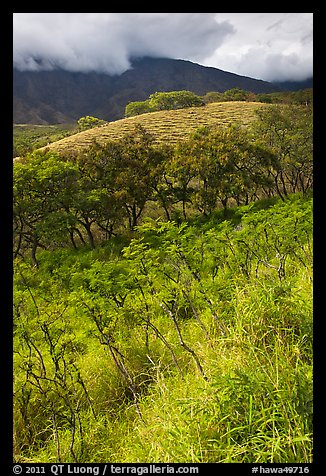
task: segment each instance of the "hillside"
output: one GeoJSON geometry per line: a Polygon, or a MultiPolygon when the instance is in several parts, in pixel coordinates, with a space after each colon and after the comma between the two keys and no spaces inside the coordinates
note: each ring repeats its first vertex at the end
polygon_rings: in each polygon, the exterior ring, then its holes
{"type": "Polygon", "coordinates": [[[157,112],[122,120],[57,141],[46,150],[37,150],[13,163],[14,345],[14,460],[18,463],[46,462],[193,463],[308,463],[312,461],[312,371],[312,189],[313,181],[312,142],[312,109],[306,106],[284,107],[256,103],[232,102],[174,111],[157,112]],[[187,139],[188,132],[206,124],[232,123],[232,127],[200,130],[187,139]],[[265,107],[254,128],[240,126],[250,122],[257,107],[265,107]],[[86,154],[79,153],[93,138],[103,143],[90,148],[86,154]],[[139,123],[156,137],[155,143],[141,127],[127,134],[139,123]],[[160,141],[172,142],[183,139],[173,147],[161,146],[160,141]],[[67,158],[61,154],[74,152],[67,158]]]}
{"type": "Polygon", "coordinates": [[[163,58],[143,58],[133,61],[131,69],[120,75],[112,76],[96,73],[75,73],[62,70],[44,71],[38,72],[14,70],[13,75],[13,123],[49,124],[67,122],[72,122],[85,115],[91,115],[110,121],[119,119],[123,117],[126,104],[132,101],[139,101],[147,99],[149,95],[157,91],[189,90],[201,96],[210,91],[224,91],[236,87],[256,93],[267,93],[281,90],[276,86],[267,82],[223,71],[216,68],[206,67],[188,61],[163,58]]]}
{"type": "Polygon", "coordinates": [[[65,138],[48,145],[46,148],[62,153],[67,153],[75,151],[79,151],[87,147],[95,140],[100,143],[103,144],[109,140],[115,140],[132,131],[137,125],[141,125],[151,134],[152,134],[157,142],[163,142],[174,143],[185,138],[192,132],[201,126],[219,125],[239,122],[245,124],[247,124],[255,118],[255,112],[258,108],[265,107],[269,105],[255,102],[251,102],[231,101],[233,102],[212,103],[202,107],[184,108],[186,109],[153,112],[115,121],[108,124],[85,131],[65,138]]]}
{"type": "Polygon", "coordinates": [[[97,249],[60,249],[41,252],[38,270],[21,260],[16,263],[14,316],[15,424],[15,462],[82,462],[153,463],[241,463],[309,463],[312,459],[312,302],[311,199],[300,195],[285,202],[278,200],[261,202],[234,210],[233,219],[226,220],[221,214],[216,214],[208,221],[179,225],[169,222],[146,222],[131,242],[110,241],[97,249]]]}

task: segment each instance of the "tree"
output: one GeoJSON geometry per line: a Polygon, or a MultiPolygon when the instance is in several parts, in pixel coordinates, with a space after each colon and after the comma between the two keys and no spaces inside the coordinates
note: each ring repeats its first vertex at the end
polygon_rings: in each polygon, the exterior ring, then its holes
{"type": "Polygon", "coordinates": [[[150,99],[149,103],[150,107],[154,110],[161,110],[178,109],[187,107],[191,107],[204,105],[203,100],[199,96],[189,91],[184,90],[180,91],[162,92],[157,92],[150,95],[150,99]]]}
{"type": "Polygon", "coordinates": [[[172,188],[175,199],[175,202],[182,202],[182,210],[184,219],[187,220],[186,208],[186,204],[192,202],[193,194],[195,190],[194,185],[194,180],[197,174],[197,165],[193,153],[193,145],[191,141],[184,141],[177,144],[171,159],[167,166],[167,173],[170,178],[169,183],[172,188]]]}
{"type": "Polygon", "coordinates": [[[138,115],[145,113],[152,112],[153,110],[150,105],[150,103],[149,99],[145,101],[137,101],[128,103],[125,109],[125,117],[130,117],[138,115]]]}
{"type": "Polygon", "coordinates": [[[200,183],[196,196],[196,203],[198,208],[205,214],[209,214],[217,207],[217,201],[220,201],[225,211],[228,204],[228,200],[243,191],[243,178],[238,163],[240,162],[245,151],[246,138],[239,127],[234,126],[230,126],[226,128],[220,128],[216,130],[203,129],[194,134],[193,138],[194,142],[194,157],[197,164],[198,176],[200,183]]]}
{"type": "Polygon", "coordinates": [[[123,203],[128,216],[129,226],[132,231],[137,225],[147,201],[153,198],[154,190],[160,179],[160,170],[158,166],[165,157],[163,150],[154,145],[154,140],[152,136],[146,132],[143,127],[138,126],[133,133],[123,138],[120,142],[120,158],[118,166],[118,173],[115,186],[123,203]]]}
{"type": "Polygon", "coordinates": [[[296,91],[292,93],[293,95],[293,102],[296,104],[307,106],[312,106],[313,100],[313,89],[311,88],[307,88],[307,89],[296,91]]]}
{"type": "Polygon", "coordinates": [[[211,91],[213,92],[207,92],[202,98],[205,104],[209,103],[220,102],[225,101],[224,96],[222,92],[211,91]]]}
{"type": "Polygon", "coordinates": [[[102,229],[106,229],[108,233],[112,233],[114,224],[118,223],[122,226],[126,217],[131,231],[136,227],[144,209],[146,202],[151,199],[158,199],[155,195],[160,178],[161,170],[159,166],[165,159],[167,154],[164,148],[154,144],[154,138],[138,125],[133,132],[118,140],[109,142],[104,145],[93,144],[88,151],[76,158],[81,174],[83,183],[76,199],[83,197],[83,201],[76,205],[80,215],[82,202],[86,216],[91,217],[92,224],[96,222],[102,229]]]}
{"type": "Polygon", "coordinates": [[[122,224],[125,217],[123,201],[119,195],[116,185],[119,172],[119,166],[121,155],[121,147],[118,141],[110,141],[103,145],[95,142],[83,153],[78,154],[74,159],[80,172],[79,193],[74,199],[74,209],[77,218],[87,231],[91,247],[95,247],[94,237],[92,231],[92,227],[96,224],[100,230],[104,232],[106,238],[111,238],[115,233],[115,227],[122,224]]]}
{"type": "Polygon", "coordinates": [[[223,97],[225,101],[245,101],[249,100],[249,98],[254,101],[255,96],[251,93],[242,89],[238,88],[233,88],[224,92],[223,97]]]}
{"type": "Polygon", "coordinates": [[[37,248],[44,247],[55,240],[65,239],[69,232],[70,204],[71,197],[75,195],[78,172],[77,168],[71,163],[62,161],[56,153],[50,152],[36,152],[27,156],[24,160],[14,163],[13,182],[14,241],[15,245],[14,256],[18,256],[24,248],[31,248],[31,255],[34,265],[38,266],[36,255],[37,248]]]}
{"type": "Polygon", "coordinates": [[[89,115],[81,117],[77,122],[79,132],[87,130],[96,127],[106,124],[107,122],[105,121],[89,115]]]}
{"type": "Polygon", "coordinates": [[[312,154],[313,146],[312,123],[312,109],[308,106],[282,105],[274,105],[257,111],[258,117],[258,121],[253,126],[257,139],[261,142],[262,146],[269,149],[278,159],[278,166],[270,171],[273,177],[276,189],[278,194],[283,200],[291,193],[299,191],[305,193],[308,189],[312,187],[313,179],[313,159],[312,154]]]}
{"type": "Polygon", "coordinates": [[[178,152],[174,158],[174,171],[171,175],[179,181],[180,198],[183,202],[183,209],[185,209],[185,203],[191,200],[204,215],[208,215],[214,210],[220,202],[226,212],[230,198],[236,200],[237,204],[248,203],[251,199],[255,198],[263,185],[266,189],[271,186],[271,182],[268,178],[268,172],[270,165],[275,159],[272,153],[255,141],[252,135],[246,130],[237,125],[215,129],[209,128],[199,128],[190,138],[177,148],[178,152]]]}
{"type": "Polygon", "coordinates": [[[141,114],[155,111],[164,110],[177,109],[204,105],[206,103],[200,97],[190,91],[182,90],[183,91],[158,92],[151,94],[147,100],[143,101],[137,101],[127,104],[125,111],[125,117],[130,117],[141,114]]]}

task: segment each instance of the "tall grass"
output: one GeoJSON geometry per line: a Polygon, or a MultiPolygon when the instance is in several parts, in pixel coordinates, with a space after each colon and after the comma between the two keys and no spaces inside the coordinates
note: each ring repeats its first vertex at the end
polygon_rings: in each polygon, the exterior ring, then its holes
{"type": "Polygon", "coordinates": [[[256,118],[255,110],[269,106],[263,103],[235,101],[230,102],[216,103],[208,104],[202,107],[193,107],[176,110],[158,111],[118,120],[108,124],[75,134],[48,145],[47,148],[61,153],[68,153],[85,149],[95,140],[102,144],[110,140],[121,139],[124,135],[132,132],[137,125],[141,125],[151,134],[152,134],[157,142],[162,142],[175,143],[187,137],[200,126],[221,125],[229,124],[239,122],[246,125],[256,118]]]}
{"type": "MultiPolygon", "coordinates": [[[[110,248],[66,256],[63,251],[44,253],[36,274],[24,266],[25,281],[30,283],[28,293],[17,276],[16,299],[19,311],[15,362],[15,407],[16,461],[51,462],[66,461],[93,462],[162,462],[166,463],[235,462],[303,463],[312,461],[312,325],[311,264],[306,243],[286,258],[286,274],[280,275],[273,266],[252,266],[250,274],[240,272],[243,261],[235,252],[236,242],[222,242],[233,246],[228,256],[222,245],[214,258],[228,258],[215,269],[212,255],[204,251],[209,238],[216,244],[233,229],[225,222],[204,227],[206,234],[201,237],[200,225],[195,225],[190,235],[170,227],[167,231],[146,236],[151,248],[141,240],[129,247],[135,269],[127,268],[127,258],[110,248]],[[30,359],[24,354],[19,336],[24,337],[23,331],[41,339],[35,343],[43,353],[45,345],[37,326],[46,318],[49,326],[61,311],[63,319],[54,323],[53,334],[59,343],[55,350],[66,359],[68,376],[53,371],[53,349],[44,350],[44,363],[53,380],[65,377],[67,386],[65,398],[75,406],[80,425],[75,432],[72,452],[72,429],[65,419],[57,430],[45,405],[41,407],[36,388],[27,384],[24,359],[32,365],[37,365],[37,353],[30,359]],[[171,319],[158,304],[160,298],[170,306],[173,287],[163,273],[176,277],[173,255],[178,238],[182,242],[189,267],[202,262],[200,284],[180,262],[178,272],[183,272],[179,294],[173,294],[179,303],[177,319],[184,346],[171,319]],[[109,305],[109,292],[117,292],[116,297],[123,301],[122,289],[129,290],[131,298],[125,298],[123,306],[109,305]],[[111,357],[105,336],[109,336],[120,360],[120,368],[111,357]],[[101,335],[88,314],[92,309],[101,314],[101,335]],[[196,319],[182,291],[190,295],[201,320],[196,319]],[[140,273],[141,260],[154,268],[152,274],[140,273]],[[145,294],[146,279],[156,290],[156,294],[145,294]],[[137,279],[143,287],[143,296],[134,285],[137,279]],[[68,365],[68,357],[74,362],[74,373],[68,365]],[[37,297],[37,313],[31,294],[37,297]],[[80,385],[81,380],[87,390],[87,396],[80,385]],[[56,314],[51,309],[55,297],[56,314]],[[201,253],[191,250],[200,245],[201,253]],[[79,304],[84,300],[89,309],[79,304]],[[126,371],[121,373],[121,361],[126,371]],[[61,338],[62,327],[67,331],[61,338]],[[192,242],[197,233],[198,242],[192,242]],[[29,429],[27,421],[34,423],[29,429]]],[[[276,218],[290,209],[276,203],[262,217],[272,221],[274,206],[276,218]]],[[[258,228],[259,222],[256,214],[252,220],[258,228]]],[[[250,211],[244,213],[248,224],[250,211]]],[[[249,234],[250,227],[239,234],[249,234]]],[[[299,200],[303,211],[307,205],[299,200]]],[[[65,410],[57,408],[58,416],[65,410]]]]}

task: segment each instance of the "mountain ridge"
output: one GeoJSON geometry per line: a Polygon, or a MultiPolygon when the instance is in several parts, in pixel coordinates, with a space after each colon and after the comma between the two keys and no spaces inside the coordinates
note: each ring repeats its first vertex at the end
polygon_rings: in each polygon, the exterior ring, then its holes
{"type": "Polygon", "coordinates": [[[211,91],[224,91],[236,87],[257,93],[267,93],[281,91],[280,87],[272,83],[201,65],[186,60],[162,58],[152,58],[146,57],[132,60],[130,69],[119,75],[111,76],[107,74],[92,72],[88,73],[76,72],[70,72],[60,69],[49,71],[20,71],[14,68],[13,75],[13,123],[42,124],[51,124],[75,121],[85,115],[91,115],[109,121],[117,120],[124,117],[125,105],[132,101],[143,101],[151,94],[158,91],[189,90],[199,95],[203,95],[211,91]]]}

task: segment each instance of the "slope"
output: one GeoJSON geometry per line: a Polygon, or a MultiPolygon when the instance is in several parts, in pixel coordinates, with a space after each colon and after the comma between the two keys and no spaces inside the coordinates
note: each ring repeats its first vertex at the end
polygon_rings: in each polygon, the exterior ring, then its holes
{"type": "Polygon", "coordinates": [[[185,138],[192,132],[201,126],[220,125],[240,122],[246,125],[255,118],[255,111],[262,107],[269,107],[266,104],[254,102],[243,102],[231,101],[233,102],[216,103],[212,103],[202,107],[194,107],[177,110],[159,111],[123,119],[70,136],[48,145],[47,148],[63,154],[67,154],[85,149],[95,140],[102,144],[110,140],[120,139],[124,134],[131,133],[138,124],[142,126],[151,134],[152,134],[157,142],[163,142],[174,143],[185,138]]]}
{"type": "Polygon", "coordinates": [[[312,458],[312,382],[311,199],[298,196],[285,201],[258,202],[235,210],[238,222],[216,215],[204,223],[184,224],[149,222],[139,229],[139,234],[121,251],[122,242],[109,241],[103,248],[78,250],[62,249],[43,251],[38,269],[21,260],[15,264],[14,353],[15,384],[14,401],[15,463],[55,462],[184,463],[253,463],[310,463],[312,458]],[[282,276],[277,268],[285,256],[282,276]]]}

